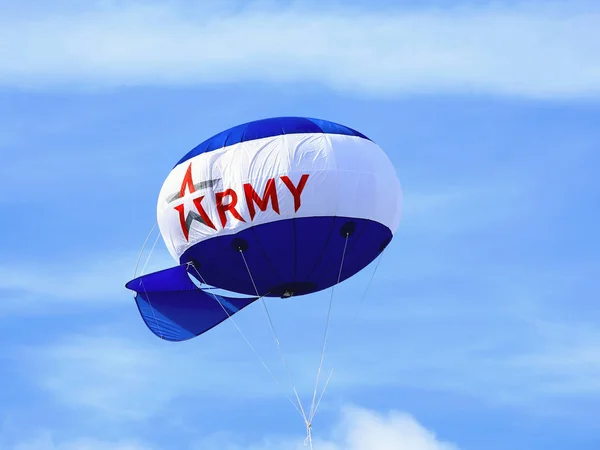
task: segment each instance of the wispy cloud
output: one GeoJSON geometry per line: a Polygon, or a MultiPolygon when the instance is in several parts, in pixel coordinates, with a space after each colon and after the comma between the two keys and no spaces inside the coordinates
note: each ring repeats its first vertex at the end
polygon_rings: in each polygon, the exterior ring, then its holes
{"type": "Polygon", "coordinates": [[[164,4],[129,2],[120,2],[74,10],[63,9],[53,13],[47,11],[30,16],[9,12],[0,19],[0,57],[5,62],[0,69],[0,85],[26,88],[71,87],[101,87],[143,85],[189,85],[245,81],[321,83],[337,90],[382,95],[418,92],[481,92],[543,98],[554,97],[597,97],[600,93],[600,15],[596,10],[537,2],[507,6],[492,4],[446,9],[437,8],[380,10],[354,7],[276,6],[257,3],[237,10],[187,6],[172,2],[164,4]]]}
{"type": "MultiPolygon", "coordinates": [[[[320,438],[315,439],[315,447],[324,450],[370,450],[374,449],[389,450],[458,450],[458,447],[439,438],[407,413],[394,411],[384,413],[354,406],[346,406],[342,409],[338,422],[327,435],[328,439],[320,438]]],[[[246,442],[237,436],[236,430],[229,430],[228,432],[218,433],[187,443],[178,442],[177,447],[182,449],[199,450],[300,450],[307,449],[303,444],[303,436],[292,437],[268,436],[256,443],[246,442]]],[[[56,440],[50,432],[45,432],[16,445],[7,447],[11,450],[152,450],[160,447],[148,444],[142,444],[133,440],[110,441],[92,438],[83,438],[68,440],[56,440]]]]}
{"type": "Polygon", "coordinates": [[[88,438],[83,438],[65,441],[59,441],[53,438],[51,432],[44,432],[37,436],[15,445],[9,450],[151,450],[151,447],[140,444],[132,440],[126,441],[106,441],[88,438]]]}
{"type": "MultiPolygon", "coordinates": [[[[53,263],[41,264],[37,262],[18,262],[0,264],[0,292],[4,296],[0,311],[0,315],[38,314],[51,311],[57,312],[56,307],[62,304],[68,305],[72,312],[74,307],[83,308],[91,306],[110,306],[127,301],[132,302],[130,292],[124,286],[133,276],[138,255],[133,251],[120,253],[110,252],[82,255],[76,260],[55,259],[53,263]]],[[[165,249],[156,249],[146,266],[147,255],[154,242],[150,242],[141,260],[137,274],[144,268],[146,273],[168,267],[175,264],[165,249]]]]}
{"type": "Polygon", "coordinates": [[[364,332],[355,339],[345,339],[352,351],[338,348],[336,384],[345,387],[370,383],[372,388],[383,385],[393,388],[422,389],[468,396],[490,405],[514,408],[534,414],[585,417],[585,411],[573,409],[572,405],[580,398],[596,404],[600,399],[600,334],[584,322],[564,322],[535,319],[535,315],[524,317],[496,314],[493,306],[487,314],[483,308],[469,313],[462,310],[454,315],[451,306],[440,310],[437,318],[422,310],[441,307],[438,303],[420,306],[423,314],[415,314],[410,306],[386,320],[381,318],[363,319],[364,332]],[[363,334],[380,345],[367,347],[361,344],[363,334]],[[360,365],[369,368],[369,377],[364,377],[360,370],[354,369],[360,365]],[[348,361],[351,355],[355,359],[351,365],[348,361]]]}
{"type": "MultiPolygon", "coordinates": [[[[465,395],[495,405],[514,406],[534,412],[563,414],[565,402],[583,395],[589,400],[600,399],[600,333],[581,322],[553,322],[536,318],[540,311],[525,317],[517,307],[511,316],[509,306],[500,314],[495,308],[464,309],[455,314],[453,299],[444,296],[437,301],[427,301],[415,306],[411,299],[402,299],[400,305],[375,305],[361,314],[359,331],[349,317],[335,317],[325,369],[333,365],[336,369],[329,391],[333,398],[356,389],[425,389],[465,395]]],[[[58,403],[99,413],[102,417],[142,420],[155,416],[181,398],[208,399],[217,394],[221,400],[284,400],[281,392],[228,322],[193,342],[173,345],[156,340],[140,325],[132,330],[130,317],[126,324],[108,324],[77,334],[66,334],[59,339],[17,352],[15,363],[32,382],[53,395],[58,403]]],[[[319,346],[313,332],[299,343],[297,336],[308,324],[315,325],[315,319],[288,313],[286,317],[278,317],[277,308],[272,308],[272,313],[300,394],[305,401],[312,393],[319,346]]],[[[292,394],[260,312],[257,308],[240,316],[237,322],[278,377],[287,393],[292,394]]],[[[304,303],[295,310],[314,308],[304,303]]],[[[322,408],[332,407],[327,396],[322,408]]]]}
{"type": "MultiPolygon", "coordinates": [[[[159,340],[148,334],[141,323],[135,330],[129,330],[131,318],[125,327],[120,324],[87,330],[80,334],[68,334],[48,345],[43,345],[32,348],[20,348],[14,357],[34,384],[53,395],[59,404],[100,414],[102,418],[109,420],[142,420],[161,414],[164,408],[181,396],[192,397],[209,397],[218,392],[219,398],[266,398],[282,394],[238,336],[223,328],[206,335],[203,343],[193,342],[176,345],[159,340]],[[244,379],[239,381],[239,373],[244,373],[244,379]]],[[[132,317],[138,313],[132,310],[132,317]]]]}

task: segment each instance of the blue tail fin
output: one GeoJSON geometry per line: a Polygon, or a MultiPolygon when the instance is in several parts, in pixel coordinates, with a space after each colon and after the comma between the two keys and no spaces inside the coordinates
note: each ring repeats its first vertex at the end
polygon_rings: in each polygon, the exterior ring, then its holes
{"type": "Polygon", "coordinates": [[[186,264],[141,276],[127,283],[126,287],[136,293],[135,299],[142,318],[150,330],[161,339],[178,342],[187,340],[204,333],[255,301],[258,297],[244,298],[227,297],[206,292],[195,285],[188,275],[186,264]]]}

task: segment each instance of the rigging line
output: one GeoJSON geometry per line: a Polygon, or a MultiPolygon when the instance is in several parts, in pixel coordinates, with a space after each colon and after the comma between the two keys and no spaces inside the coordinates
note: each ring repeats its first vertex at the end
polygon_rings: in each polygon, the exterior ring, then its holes
{"type": "MultiPolygon", "coordinates": [[[[304,446],[309,446],[310,450],[313,450],[312,431],[312,418],[311,421],[307,423],[307,435],[304,442],[304,446]]],[[[312,415],[313,419],[324,395],[332,375],[335,369],[332,369],[327,379],[318,401],[314,409],[314,410],[312,415]]]]}
{"type": "Polygon", "coordinates": [[[269,323],[270,328],[278,350],[281,359],[290,381],[304,420],[307,425],[309,424],[305,411],[294,383],[291,371],[284,356],[279,339],[275,330],[274,325],[264,299],[264,296],[260,296],[257,287],[242,250],[240,248],[239,252],[243,260],[257,296],[259,296],[261,301],[262,306],[269,323]]]}
{"type": "MultiPolygon", "coordinates": [[[[327,318],[325,331],[323,345],[321,355],[320,362],[317,374],[317,379],[315,385],[309,418],[309,422],[312,422],[315,413],[314,408],[323,362],[328,338],[328,334],[330,322],[333,299],[336,284],[332,288],[330,297],[329,302],[327,318]]],[[[342,270],[346,252],[348,240],[350,234],[346,232],[346,236],[343,254],[342,255],[340,267],[338,275],[337,284],[339,284],[341,278],[342,270]]]]}
{"type": "MultiPolygon", "coordinates": [[[[358,314],[358,309],[359,311],[361,305],[365,299],[377,271],[383,255],[383,251],[379,256],[373,272],[372,273],[369,281],[366,287],[362,297],[357,307],[357,311],[355,315],[354,320],[355,320],[358,314]]],[[[312,418],[315,416],[322,399],[324,395],[330,380],[333,373],[334,369],[332,369],[326,382],[312,414],[312,418]]]]}
{"type": "MultiPolygon", "coordinates": [[[[221,307],[246,343],[250,348],[263,366],[269,373],[279,387],[283,388],[279,380],[268,366],[261,357],[257,351],[242,331],[228,311],[213,292],[209,292],[215,300],[221,307]]],[[[304,414],[298,407],[290,397],[289,395],[284,393],[285,396],[300,415],[304,418],[304,414]]],[[[202,276],[194,264],[188,263],[195,271],[198,275],[203,284],[207,284],[202,276]]],[[[263,297],[258,297],[261,299],[263,297]]]]}
{"type": "Polygon", "coordinates": [[[157,233],[156,239],[154,241],[153,245],[151,249],[144,265],[142,269],[141,274],[143,274],[144,273],[152,255],[154,251],[158,241],[160,237],[160,233],[157,233]]]}
{"type": "Polygon", "coordinates": [[[313,416],[314,417],[324,395],[332,375],[333,375],[334,369],[332,369],[327,379],[322,392],[316,405],[314,409],[313,416]]]}
{"type": "Polygon", "coordinates": [[[138,268],[141,258],[142,255],[146,245],[152,233],[156,227],[158,223],[155,223],[148,234],[140,250],[136,264],[134,271],[134,278],[136,277],[138,268]]]}
{"type": "Polygon", "coordinates": [[[374,279],[376,273],[378,269],[383,256],[383,250],[382,252],[378,257],[375,267],[372,273],[368,283],[362,296],[356,308],[355,314],[353,319],[353,323],[357,318],[358,314],[362,305],[366,299],[369,290],[374,279]]]}

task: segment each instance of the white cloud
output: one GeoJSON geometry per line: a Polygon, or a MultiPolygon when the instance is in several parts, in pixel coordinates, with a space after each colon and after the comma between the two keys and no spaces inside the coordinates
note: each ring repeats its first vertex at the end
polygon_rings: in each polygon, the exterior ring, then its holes
{"type": "Polygon", "coordinates": [[[438,91],[484,92],[535,97],[588,97],[600,95],[600,13],[573,6],[537,2],[511,6],[483,5],[450,9],[424,9],[396,10],[320,7],[246,5],[240,10],[185,6],[172,2],[160,4],[132,2],[92,4],[85,10],[45,11],[29,17],[9,11],[0,18],[0,58],[5,62],[0,69],[0,85],[31,88],[90,86],[153,85],[189,85],[246,81],[287,82],[318,82],[336,89],[381,95],[438,91]]]}
{"type": "MultiPolygon", "coordinates": [[[[347,406],[342,409],[342,414],[340,420],[334,427],[328,438],[314,437],[314,448],[320,450],[459,450],[454,444],[442,440],[407,413],[395,411],[383,413],[353,406],[347,406]]],[[[265,438],[262,442],[249,445],[227,443],[223,441],[225,437],[221,437],[204,440],[193,449],[212,450],[220,449],[233,450],[307,450],[302,441],[304,437],[280,439],[272,437],[265,438]]]]}
{"type": "Polygon", "coordinates": [[[351,407],[344,410],[343,419],[336,432],[338,438],[324,442],[318,446],[328,447],[332,450],[370,450],[374,449],[383,450],[459,450],[455,445],[438,439],[433,432],[426,429],[411,416],[405,413],[393,411],[387,414],[382,414],[361,408],[351,407]]]}

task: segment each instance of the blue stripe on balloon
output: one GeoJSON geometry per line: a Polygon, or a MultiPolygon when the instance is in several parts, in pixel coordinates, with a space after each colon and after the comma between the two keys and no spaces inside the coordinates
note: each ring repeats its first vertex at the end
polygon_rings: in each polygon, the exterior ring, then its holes
{"type": "Polygon", "coordinates": [[[321,133],[354,136],[370,140],[370,139],[361,133],[348,127],[332,122],[319,119],[299,117],[279,117],[275,118],[270,118],[254,121],[239,125],[226,130],[206,140],[194,148],[178,161],[176,166],[200,154],[213,151],[236,144],[268,137],[290,134],[311,133],[321,133]]]}

